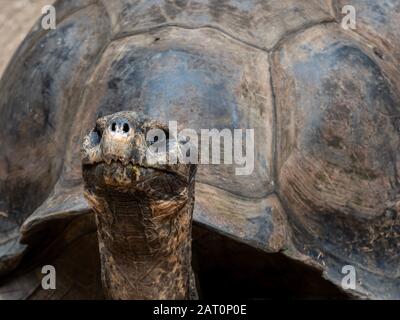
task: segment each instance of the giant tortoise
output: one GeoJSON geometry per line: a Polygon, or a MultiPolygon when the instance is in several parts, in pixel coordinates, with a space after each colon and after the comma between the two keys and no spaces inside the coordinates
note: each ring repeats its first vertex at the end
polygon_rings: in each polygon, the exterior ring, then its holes
{"type": "Polygon", "coordinates": [[[183,299],[196,296],[190,263],[192,212],[195,225],[269,255],[277,254],[315,270],[336,287],[342,288],[343,270],[355,269],[356,285],[345,288],[349,297],[376,299],[400,299],[400,149],[400,2],[396,0],[255,0],[251,1],[175,0],[60,0],[55,3],[58,28],[44,31],[39,21],[20,46],[3,75],[0,84],[0,298],[50,298],[183,299]],[[149,128],[164,130],[167,142],[178,150],[192,138],[170,136],[165,124],[174,119],[181,128],[204,129],[254,129],[254,169],[246,175],[237,175],[236,164],[201,164],[148,165],[143,149],[150,144],[144,136],[149,128]],[[57,269],[57,289],[45,290],[40,289],[40,267],[51,264],[57,269]],[[356,29],[342,28],[342,7],[351,4],[357,11],[356,29]]]}

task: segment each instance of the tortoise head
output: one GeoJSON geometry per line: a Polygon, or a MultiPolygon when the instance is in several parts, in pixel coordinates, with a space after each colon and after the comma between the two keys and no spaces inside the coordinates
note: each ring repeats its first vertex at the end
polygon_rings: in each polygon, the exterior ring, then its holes
{"type": "Polygon", "coordinates": [[[89,187],[100,189],[113,189],[121,191],[132,191],[141,192],[151,197],[164,199],[180,193],[194,177],[194,165],[187,163],[182,163],[180,155],[184,144],[189,143],[185,137],[177,137],[170,135],[168,127],[165,123],[147,118],[130,111],[124,111],[97,119],[95,126],[84,139],[82,146],[81,155],[83,166],[83,174],[85,181],[89,187]]]}
{"type": "Polygon", "coordinates": [[[165,124],[140,116],[133,112],[121,112],[98,119],[95,127],[84,139],[82,147],[83,176],[85,181],[85,196],[95,212],[101,260],[102,280],[106,295],[114,299],[184,299],[190,296],[191,254],[191,228],[194,200],[194,179],[196,168],[193,164],[181,162],[179,155],[183,150],[183,146],[190,142],[183,138],[174,137],[168,130],[165,124]]]}

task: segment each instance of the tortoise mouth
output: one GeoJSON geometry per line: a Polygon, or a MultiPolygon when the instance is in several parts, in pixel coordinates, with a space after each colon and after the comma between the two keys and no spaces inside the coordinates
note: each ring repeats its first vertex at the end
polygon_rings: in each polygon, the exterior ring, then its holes
{"type": "Polygon", "coordinates": [[[165,199],[184,193],[188,186],[187,181],[176,172],[159,167],[152,167],[141,164],[123,163],[119,160],[113,160],[109,163],[104,161],[91,164],[84,164],[82,169],[85,182],[88,188],[92,190],[102,190],[103,192],[114,191],[134,193],[142,193],[155,199],[165,199]]]}
{"type": "Polygon", "coordinates": [[[102,178],[103,182],[108,185],[129,185],[133,186],[144,182],[149,179],[156,176],[174,174],[159,167],[150,167],[146,165],[130,162],[126,163],[119,160],[112,160],[108,162],[102,161],[91,164],[83,164],[83,173],[93,173],[96,179],[102,178]]]}

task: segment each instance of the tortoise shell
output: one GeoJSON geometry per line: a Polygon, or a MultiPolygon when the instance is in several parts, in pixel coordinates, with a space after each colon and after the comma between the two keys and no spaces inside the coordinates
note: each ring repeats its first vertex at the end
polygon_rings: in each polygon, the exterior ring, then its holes
{"type": "Polygon", "coordinates": [[[200,165],[196,183],[195,222],[266,252],[279,252],[322,270],[327,279],[340,286],[343,266],[352,265],[357,271],[357,286],[352,292],[355,296],[373,298],[400,298],[400,220],[399,173],[400,92],[397,85],[400,79],[400,4],[394,1],[352,0],[192,1],[60,0],[55,3],[58,24],[56,30],[42,30],[40,20],[18,49],[0,81],[0,212],[0,275],[6,275],[17,268],[23,258],[63,234],[63,243],[70,243],[81,235],[94,230],[89,207],[83,195],[79,150],[82,139],[97,118],[120,111],[131,110],[165,121],[176,120],[183,128],[202,129],[255,129],[254,171],[248,176],[236,176],[234,165],[200,165]],[[346,30],[341,27],[341,8],[347,4],[357,8],[357,30],[346,30]]]}

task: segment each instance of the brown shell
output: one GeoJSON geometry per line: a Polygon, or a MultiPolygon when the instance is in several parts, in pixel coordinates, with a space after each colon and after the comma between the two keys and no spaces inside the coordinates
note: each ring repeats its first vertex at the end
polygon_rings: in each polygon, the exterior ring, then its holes
{"type": "Polygon", "coordinates": [[[353,293],[372,298],[400,298],[399,263],[400,206],[398,174],[399,164],[400,93],[398,88],[400,55],[399,20],[400,4],[394,9],[386,4],[392,1],[350,0],[197,1],[57,0],[58,28],[52,31],[43,31],[38,23],[20,47],[0,81],[0,141],[0,210],[8,215],[0,225],[0,274],[15,268],[27,247],[19,245],[18,228],[22,225],[22,242],[36,247],[55,237],[71,220],[81,219],[90,209],[83,197],[79,152],[81,139],[89,130],[97,117],[123,110],[135,110],[163,120],[176,120],[185,128],[254,128],[256,133],[255,167],[252,175],[240,177],[235,175],[233,166],[200,166],[196,188],[195,221],[236,239],[268,252],[284,251],[287,255],[323,270],[328,279],[340,285],[343,265],[354,265],[360,282],[353,293]],[[340,26],[343,4],[353,5],[358,11],[357,29],[345,31],[340,26]]]}

